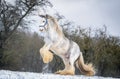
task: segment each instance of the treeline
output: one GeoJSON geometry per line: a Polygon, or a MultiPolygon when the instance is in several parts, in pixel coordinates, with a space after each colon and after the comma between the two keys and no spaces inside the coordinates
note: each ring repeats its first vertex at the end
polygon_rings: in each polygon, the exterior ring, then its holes
{"type": "MultiPolygon", "coordinates": [[[[28,18],[32,13],[33,11],[37,11],[37,7],[40,8],[46,6],[51,6],[52,8],[52,4],[48,1],[50,0],[16,0],[14,6],[6,2],[6,0],[0,0],[0,69],[5,69],[21,71],[41,72],[44,70],[45,65],[42,61],[41,57],[39,53],[39,50],[43,45],[44,44],[42,38],[36,33],[32,33],[28,31],[18,30],[17,31],[18,27],[26,28],[25,26],[29,25],[29,22],[25,20],[26,15],[28,18]]],[[[99,29],[95,31],[93,31],[89,28],[90,29],[85,29],[79,28],[74,31],[69,32],[70,28],[64,30],[65,35],[71,40],[75,41],[79,45],[82,52],[83,52],[84,58],[86,63],[91,62],[92,62],[95,67],[97,72],[96,75],[107,76],[120,77],[120,38],[118,37],[112,36],[107,34],[107,32],[106,27],[103,29],[99,29]]],[[[59,57],[55,55],[54,59],[53,60],[49,65],[48,63],[48,70],[52,72],[55,72],[56,70],[63,69],[64,67],[64,65],[59,57]]],[[[66,22],[64,21],[63,25],[61,22],[62,27],[63,26],[73,26],[72,28],[72,30],[74,26],[69,22],[70,21],[66,22]]],[[[58,14],[56,14],[58,18],[56,19],[60,20],[62,19],[63,20],[63,16],[61,16],[58,14]]],[[[76,74],[79,74],[77,71],[76,74]]]]}
{"type": "MultiPolygon", "coordinates": [[[[32,44],[32,40],[31,38],[34,38],[34,37],[35,36],[31,34],[29,37],[29,33],[25,33],[22,31],[17,31],[18,27],[21,28],[25,29],[29,27],[25,27],[30,24],[30,23],[31,22],[24,18],[31,16],[36,11],[37,13],[38,9],[44,9],[48,7],[52,7],[52,5],[49,0],[14,0],[14,1],[10,3],[9,1],[5,0],[0,0],[0,69],[5,69],[20,70],[26,70],[24,69],[31,71],[30,69],[32,69],[33,65],[35,63],[39,63],[38,62],[34,62],[33,64],[30,64],[29,67],[26,64],[30,63],[34,57],[35,56],[31,54],[34,54],[38,56],[40,56],[35,53],[31,53],[30,55],[30,51],[33,52],[39,51],[37,49],[37,47],[32,46],[35,44],[32,44]],[[32,59],[30,60],[27,58],[32,57],[32,59]],[[30,49],[26,48],[24,47],[30,47],[30,49]],[[27,40],[27,36],[29,39],[31,40],[27,40]],[[21,69],[21,64],[23,68],[21,69]],[[29,52],[29,55],[26,53],[29,52]],[[23,62],[24,64],[24,65],[22,64],[23,62]],[[23,51],[24,50],[26,51],[23,51]],[[26,57],[23,57],[24,56],[26,57]]],[[[41,43],[36,43],[36,45],[39,44],[41,45],[41,43]]],[[[34,41],[34,39],[33,39],[33,43],[34,41]]],[[[36,38],[38,37],[37,35],[36,38]]],[[[38,67],[33,67],[36,68],[38,67]]],[[[40,70],[39,68],[38,71],[40,70]]],[[[38,47],[40,47],[39,45],[38,47]]]]}
{"type": "Polygon", "coordinates": [[[16,31],[10,39],[6,44],[4,48],[3,56],[2,56],[1,60],[2,64],[0,66],[1,66],[0,68],[3,69],[18,70],[27,71],[31,71],[40,72],[42,70],[42,66],[43,62],[42,64],[41,59],[39,54],[39,50],[40,48],[43,44],[43,43],[39,37],[37,33],[32,34],[29,32],[20,31],[16,31]]]}
{"type": "MultiPolygon", "coordinates": [[[[107,35],[105,31],[98,29],[100,30],[97,30],[94,36],[91,33],[90,29],[79,29],[79,33],[73,32],[75,33],[69,34],[65,29],[65,34],[69,39],[74,41],[79,45],[82,52],[83,52],[84,58],[86,63],[92,62],[95,67],[97,72],[96,75],[105,76],[107,76],[120,77],[120,41],[119,37],[118,37],[107,35]]],[[[36,33],[27,32],[21,31],[16,31],[14,34],[6,44],[4,48],[3,56],[2,57],[0,61],[3,63],[0,66],[1,69],[6,69],[24,71],[39,72],[43,72],[43,69],[45,65],[43,62],[41,57],[39,53],[39,49],[43,46],[43,39],[36,33]]],[[[59,57],[55,55],[53,60],[50,64],[49,62],[49,68],[48,66],[49,71],[54,72],[60,69],[64,69],[64,65],[62,61],[59,57]]],[[[81,74],[77,72],[76,72],[76,74],[81,74]]]]}
{"type": "MultiPolygon", "coordinates": [[[[3,53],[0,60],[0,69],[13,70],[17,71],[21,71],[38,72],[45,72],[43,71],[47,69],[44,69],[44,68],[46,64],[44,64],[40,55],[39,50],[44,44],[43,39],[44,38],[40,37],[37,33],[32,33],[29,31],[25,32],[27,31],[19,30],[19,31],[17,30],[6,43],[4,47],[4,48],[1,53],[3,53]]],[[[49,65],[48,68],[47,68],[49,72],[54,72],[62,68],[63,70],[64,66],[61,59],[57,56],[55,54],[54,59],[49,65]]]]}
{"type": "Polygon", "coordinates": [[[97,29],[96,32],[95,30],[93,35],[92,31],[93,32],[90,28],[88,29],[81,29],[77,30],[71,35],[66,34],[70,39],[74,41],[79,45],[82,52],[83,52],[84,58],[86,63],[91,62],[92,62],[96,69],[96,75],[105,76],[109,76],[120,77],[120,38],[118,37],[112,36],[107,34],[107,30],[106,30],[107,28],[105,27],[101,29],[97,29]],[[79,31],[79,32],[77,35],[76,32],[77,32],[79,31]]]}

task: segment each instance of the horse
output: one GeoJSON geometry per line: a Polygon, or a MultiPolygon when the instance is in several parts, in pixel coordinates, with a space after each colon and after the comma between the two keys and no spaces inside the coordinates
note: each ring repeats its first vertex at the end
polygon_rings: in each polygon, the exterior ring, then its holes
{"type": "Polygon", "coordinates": [[[45,15],[38,15],[43,18],[42,19],[41,21],[43,25],[40,25],[40,32],[44,33],[44,36],[43,34],[45,44],[44,45],[40,50],[40,55],[42,56],[44,63],[48,63],[52,61],[53,57],[53,53],[60,57],[62,59],[65,66],[66,67],[62,70],[61,70],[55,72],[56,74],[67,75],[74,75],[75,73],[75,64],[78,69],[79,69],[81,73],[88,76],[92,76],[95,75],[95,70],[92,64],[91,63],[87,64],[84,63],[84,61],[82,53],[80,50],[80,49],[77,43],[71,40],[70,40],[64,35],[62,27],[58,24],[57,19],[47,14],[45,15]]]}

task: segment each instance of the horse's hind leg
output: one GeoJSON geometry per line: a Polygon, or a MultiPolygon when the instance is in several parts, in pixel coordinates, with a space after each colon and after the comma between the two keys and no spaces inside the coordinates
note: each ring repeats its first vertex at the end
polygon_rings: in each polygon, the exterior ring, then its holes
{"type": "Polygon", "coordinates": [[[74,64],[75,62],[78,58],[80,54],[79,51],[80,53],[78,45],[74,44],[73,46],[75,47],[71,48],[70,52],[69,50],[70,54],[69,57],[65,58],[67,57],[65,56],[62,58],[65,65],[65,69],[63,70],[58,71],[57,74],[66,75],[74,75],[75,73],[75,69],[74,64]]]}
{"type": "MultiPolygon", "coordinates": [[[[66,66],[65,64],[65,70],[66,71],[62,72],[62,74],[69,75],[74,75],[75,73],[75,69],[74,64],[76,60],[77,60],[79,56],[79,52],[77,50],[73,49],[74,50],[71,50],[70,58],[69,59],[69,63],[68,61],[66,66]]],[[[60,74],[61,74],[61,73],[60,72],[60,74]]]]}
{"type": "Polygon", "coordinates": [[[60,70],[56,72],[56,74],[67,75],[74,75],[75,70],[74,66],[71,65],[69,61],[71,60],[65,60],[63,59],[65,65],[65,69],[64,70],[60,70]]]}
{"type": "Polygon", "coordinates": [[[79,51],[78,51],[74,49],[72,49],[71,52],[70,56],[68,57],[70,58],[62,58],[65,65],[65,69],[63,70],[59,70],[61,71],[56,72],[57,74],[66,75],[74,75],[75,73],[75,69],[74,64],[77,59],[79,56],[79,51]]]}
{"type": "Polygon", "coordinates": [[[80,50],[76,47],[77,48],[73,48],[71,51],[71,53],[69,59],[64,58],[63,60],[65,65],[65,69],[59,72],[61,73],[58,74],[65,75],[74,75],[75,73],[75,69],[74,64],[75,62],[78,58],[80,54],[79,51],[80,50]],[[65,60],[64,61],[64,59],[65,59],[65,60]]]}

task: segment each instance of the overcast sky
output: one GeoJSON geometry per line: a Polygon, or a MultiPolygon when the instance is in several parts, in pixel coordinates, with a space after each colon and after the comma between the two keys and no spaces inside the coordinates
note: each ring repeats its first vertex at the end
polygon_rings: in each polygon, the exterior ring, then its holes
{"type": "Polygon", "coordinates": [[[96,28],[101,27],[105,24],[107,26],[109,34],[116,35],[116,36],[120,36],[120,0],[49,0],[52,2],[53,6],[53,8],[59,12],[59,13],[63,15],[68,19],[75,22],[75,24],[82,25],[80,26],[87,27],[91,27],[96,28]]]}
{"type": "MultiPolygon", "coordinates": [[[[87,27],[98,28],[103,27],[104,23],[107,27],[108,31],[108,33],[116,36],[120,36],[120,0],[50,0],[53,5],[53,8],[48,11],[50,11],[54,13],[56,12],[54,11],[56,11],[65,16],[65,18],[69,20],[74,22],[76,24],[86,28],[87,27]]],[[[16,0],[7,0],[5,1],[12,2],[12,3],[16,0]]],[[[31,15],[31,19],[36,19],[37,17],[32,18],[32,17],[31,15]]],[[[40,23],[38,22],[34,23],[37,25],[40,23]]],[[[34,26],[33,24],[32,28],[34,26]]],[[[39,21],[38,19],[37,21],[39,21]]]]}

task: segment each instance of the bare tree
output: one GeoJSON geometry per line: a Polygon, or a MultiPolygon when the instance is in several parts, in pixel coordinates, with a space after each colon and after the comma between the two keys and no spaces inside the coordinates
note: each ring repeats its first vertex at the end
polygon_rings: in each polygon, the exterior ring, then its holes
{"type": "Polygon", "coordinates": [[[14,6],[6,2],[6,0],[1,0],[0,5],[0,48],[3,48],[4,43],[8,40],[18,27],[21,23],[24,18],[33,11],[35,10],[35,7],[52,6],[52,4],[47,0],[17,0],[15,1],[15,5],[14,6]]]}
{"type": "Polygon", "coordinates": [[[43,6],[48,6],[52,7],[52,4],[47,0],[17,0],[15,1],[15,5],[13,5],[7,2],[7,0],[0,0],[0,65],[1,67],[4,63],[3,64],[2,59],[4,56],[3,52],[4,52],[5,47],[5,43],[7,43],[7,42],[10,38],[15,32],[16,30],[22,23],[24,19],[27,15],[33,13],[31,12],[36,10],[36,7],[41,8],[45,7],[43,6]]]}

